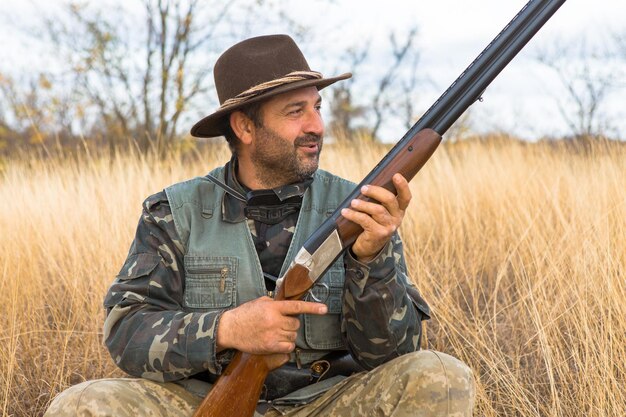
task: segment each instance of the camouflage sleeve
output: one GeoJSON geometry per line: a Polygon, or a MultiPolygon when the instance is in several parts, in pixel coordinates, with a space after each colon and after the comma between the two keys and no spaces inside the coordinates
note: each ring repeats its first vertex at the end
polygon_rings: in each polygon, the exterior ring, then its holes
{"type": "Polygon", "coordinates": [[[342,333],[347,346],[357,361],[367,369],[371,369],[387,361],[404,354],[418,350],[421,336],[421,321],[429,318],[429,308],[407,277],[401,239],[395,233],[392,239],[375,259],[366,264],[357,261],[348,251],[344,258],[346,269],[346,275],[343,305],[342,333]]]}
{"type": "Polygon", "coordinates": [[[142,215],[127,258],[119,274],[109,289],[104,301],[107,314],[104,326],[105,343],[117,365],[129,374],[158,381],[173,381],[206,370],[219,374],[221,367],[216,355],[216,342],[217,326],[220,312],[201,313],[184,311],[182,305],[184,285],[184,271],[182,267],[183,250],[174,226],[170,207],[165,194],[161,192],[150,197],[144,202],[142,215]]]}

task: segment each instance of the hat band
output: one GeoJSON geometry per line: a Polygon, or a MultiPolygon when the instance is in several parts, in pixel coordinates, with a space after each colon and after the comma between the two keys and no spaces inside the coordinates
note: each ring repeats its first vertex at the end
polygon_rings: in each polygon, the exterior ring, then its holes
{"type": "Polygon", "coordinates": [[[252,87],[234,97],[224,101],[218,110],[238,104],[244,101],[259,95],[269,90],[278,86],[298,81],[313,79],[322,79],[322,74],[315,71],[296,71],[288,74],[281,78],[265,82],[252,87]]]}

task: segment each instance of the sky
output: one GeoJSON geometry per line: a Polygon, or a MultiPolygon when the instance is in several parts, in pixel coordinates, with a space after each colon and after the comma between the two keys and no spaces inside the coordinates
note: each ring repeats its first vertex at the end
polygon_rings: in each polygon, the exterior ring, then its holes
{"type": "MultiPolygon", "coordinates": [[[[415,25],[418,29],[417,47],[421,53],[417,71],[425,82],[416,98],[417,107],[425,111],[524,5],[525,0],[442,0],[432,1],[398,0],[377,1],[339,0],[330,1],[311,0],[287,2],[289,14],[296,20],[312,27],[312,41],[302,47],[312,67],[318,66],[326,74],[352,71],[340,58],[346,46],[369,42],[374,59],[380,53],[380,62],[386,59],[389,47],[388,36],[391,31],[402,33],[415,25]]],[[[626,33],[626,0],[568,0],[553,17],[498,77],[483,95],[484,101],[471,106],[472,126],[479,131],[503,130],[530,139],[546,135],[567,134],[567,128],[558,111],[557,98],[564,93],[555,75],[536,61],[538,50],[549,46],[560,40],[565,42],[585,36],[591,44],[603,45],[612,33],[626,33]]],[[[38,0],[0,0],[0,73],[28,68],[38,59],[15,26],[32,24],[34,11],[41,13],[58,6],[58,2],[38,0]]],[[[622,97],[626,91],[622,90],[609,96],[603,111],[614,121],[616,134],[626,137],[626,111],[622,110],[622,97]]],[[[383,135],[390,140],[401,137],[407,127],[394,123],[386,125],[383,135]]],[[[139,0],[127,0],[128,9],[141,8],[139,0]]],[[[258,28],[258,34],[277,32],[282,28],[258,28]]],[[[376,73],[375,65],[369,64],[373,67],[361,72],[359,76],[367,78],[367,72],[376,73]]],[[[623,59],[615,71],[625,71],[623,59]]]]}
{"type": "MultiPolygon", "coordinates": [[[[564,4],[511,63],[500,74],[483,95],[484,101],[472,106],[471,110],[476,130],[504,130],[530,139],[545,135],[567,134],[567,127],[561,119],[556,102],[563,91],[555,75],[537,62],[536,57],[539,49],[548,48],[557,41],[565,42],[585,36],[590,43],[602,44],[614,32],[626,34],[626,1],[606,0],[568,0],[564,4]]],[[[387,7],[363,7],[370,2],[343,0],[336,3],[342,11],[331,15],[349,16],[341,32],[355,38],[385,41],[390,27],[406,28],[416,21],[418,26],[418,46],[421,54],[420,69],[432,82],[432,88],[426,88],[417,100],[424,109],[428,108],[527,2],[523,0],[488,0],[386,1],[387,7]]],[[[617,129],[623,138],[626,133],[626,113],[622,108],[625,89],[610,96],[605,109],[618,124],[617,129]]],[[[626,59],[620,65],[625,66],[626,59]]]]}

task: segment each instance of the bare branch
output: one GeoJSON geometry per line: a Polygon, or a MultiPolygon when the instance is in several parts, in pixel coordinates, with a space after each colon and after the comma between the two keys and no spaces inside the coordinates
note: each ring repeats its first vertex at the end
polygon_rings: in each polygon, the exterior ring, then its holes
{"type": "Polygon", "coordinates": [[[582,37],[565,45],[563,42],[555,42],[551,49],[540,51],[535,58],[554,72],[565,93],[555,98],[559,113],[574,136],[596,136],[605,134],[612,124],[601,111],[609,95],[615,92],[619,88],[625,73],[612,69],[616,56],[615,50],[609,44],[604,48],[589,46],[586,38],[582,37]]]}
{"type": "Polygon", "coordinates": [[[390,106],[395,106],[389,98],[384,95],[388,90],[408,53],[411,49],[417,33],[417,28],[413,27],[407,35],[403,44],[399,45],[395,33],[390,33],[390,42],[392,46],[392,52],[394,59],[392,63],[379,81],[377,91],[373,98],[372,109],[375,118],[371,133],[374,138],[376,138],[384,117],[385,112],[389,109],[390,106]]]}

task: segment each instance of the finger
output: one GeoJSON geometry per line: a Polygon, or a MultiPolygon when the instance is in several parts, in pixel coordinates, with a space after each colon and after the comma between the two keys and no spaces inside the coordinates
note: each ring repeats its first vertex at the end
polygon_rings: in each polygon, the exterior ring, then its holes
{"type": "Polygon", "coordinates": [[[391,214],[385,206],[376,202],[366,201],[358,199],[351,200],[351,207],[353,210],[368,214],[378,223],[382,225],[390,224],[394,222],[393,218],[391,214]]]}
{"type": "Polygon", "coordinates": [[[409,185],[408,181],[400,174],[398,173],[393,176],[393,182],[397,192],[397,197],[399,208],[402,210],[406,210],[412,198],[412,196],[409,185]]]}
{"type": "Polygon", "coordinates": [[[366,185],[361,188],[361,193],[369,198],[374,200],[379,203],[386,208],[388,212],[394,216],[401,215],[401,211],[398,200],[395,194],[388,190],[382,187],[371,185],[366,185]]]}
{"type": "Polygon", "coordinates": [[[292,352],[295,348],[295,343],[291,342],[278,342],[272,350],[277,353],[288,353],[292,352]]]}
{"type": "Polygon", "coordinates": [[[291,343],[291,342],[295,342],[297,338],[297,332],[293,331],[295,332],[284,332],[282,337],[283,337],[284,340],[291,343]]]}
{"type": "Polygon", "coordinates": [[[288,343],[292,343],[296,341],[297,337],[297,332],[283,331],[277,333],[274,335],[275,341],[274,339],[274,344],[286,342],[288,343]]]}
{"type": "Polygon", "coordinates": [[[378,236],[384,236],[389,235],[394,232],[397,228],[395,224],[382,225],[374,220],[369,214],[347,208],[343,208],[341,212],[342,216],[360,226],[366,231],[378,236]]]}
{"type": "Polygon", "coordinates": [[[284,320],[281,326],[282,330],[289,332],[294,332],[298,330],[300,326],[300,320],[294,317],[286,316],[285,316],[283,320],[284,320]]]}
{"type": "Polygon", "coordinates": [[[397,173],[392,177],[392,181],[396,190],[397,195],[382,187],[371,185],[366,185],[361,188],[361,193],[366,196],[371,198],[383,204],[393,216],[402,215],[397,211],[404,211],[408,206],[412,197],[408,182],[401,174],[397,173]]]}
{"type": "Polygon", "coordinates": [[[327,310],[327,306],[322,303],[299,301],[286,300],[284,301],[278,301],[278,307],[280,312],[285,315],[313,314],[321,315],[326,314],[327,310]]]}
{"type": "Polygon", "coordinates": [[[393,204],[396,199],[396,197],[394,193],[382,187],[374,185],[364,185],[360,190],[362,194],[375,200],[382,204],[393,204]]]}

